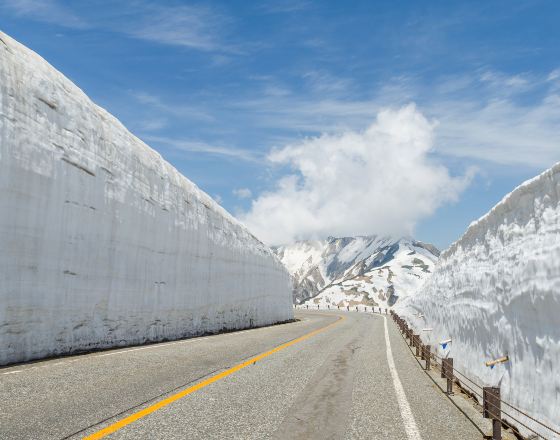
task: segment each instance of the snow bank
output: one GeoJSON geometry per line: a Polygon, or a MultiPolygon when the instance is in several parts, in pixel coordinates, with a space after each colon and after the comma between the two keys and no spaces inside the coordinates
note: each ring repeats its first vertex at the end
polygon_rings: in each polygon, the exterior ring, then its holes
{"type": "Polygon", "coordinates": [[[290,277],[278,259],[237,221],[155,152],[130,133],[112,116],[91,102],[83,92],[36,54],[0,32],[0,365],[77,351],[179,338],[223,330],[265,325],[293,318],[290,277]]]}
{"type": "MultiPolygon", "coordinates": [[[[458,369],[485,385],[496,385],[501,381],[503,399],[560,429],[560,278],[560,163],[539,176],[523,184],[507,196],[486,215],[471,225],[462,238],[442,254],[433,275],[416,295],[408,298],[395,308],[397,312],[406,316],[416,328],[433,327],[432,343],[452,337],[451,354],[458,369]],[[512,361],[490,370],[483,362],[506,354],[512,361]],[[413,318],[413,314],[422,312],[424,319],[413,318]]],[[[541,433],[547,438],[555,438],[551,433],[541,429],[541,433]]],[[[523,418],[531,426],[538,426],[523,418]]]]}

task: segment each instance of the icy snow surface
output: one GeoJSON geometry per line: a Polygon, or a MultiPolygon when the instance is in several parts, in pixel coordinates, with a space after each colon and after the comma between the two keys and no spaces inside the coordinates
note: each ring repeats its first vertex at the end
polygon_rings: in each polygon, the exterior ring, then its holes
{"type": "Polygon", "coordinates": [[[406,238],[400,239],[372,236],[359,236],[313,241],[304,241],[275,249],[277,254],[293,276],[295,303],[304,303],[325,308],[329,306],[341,307],[362,305],[387,307],[393,305],[400,298],[414,292],[431,273],[437,259],[438,251],[434,247],[406,238]]]}
{"type": "Polygon", "coordinates": [[[208,196],[125,128],[118,120],[91,102],[83,92],[39,56],[0,32],[0,365],[76,351],[184,337],[222,330],[264,325],[293,318],[290,276],[274,254],[208,196]]]}
{"type": "MultiPolygon", "coordinates": [[[[451,337],[450,354],[457,368],[483,385],[501,385],[503,399],[560,429],[560,163],[539,176],[523,184],[507,196],[486,215],[471,225],[462,238],[443,253],[432,276],[417,294],[396,305],[397,312],[405,315],[417,329],[433,326],[432,344],[451,337]],[[497,358],[507,354],[511,361],[491,369],[484,365],[485,361],[497,358]],[[425,318],[418,319],[413,316],[422,313],[425,318]]],[[[540,430],[546,438],[555,438],[549,431],[540,430]]],[[[508,408],[503,408],[515,417],[520,416],[508,408]]],[[[529,420],[521,419],[534,427],[529,420]]]]}

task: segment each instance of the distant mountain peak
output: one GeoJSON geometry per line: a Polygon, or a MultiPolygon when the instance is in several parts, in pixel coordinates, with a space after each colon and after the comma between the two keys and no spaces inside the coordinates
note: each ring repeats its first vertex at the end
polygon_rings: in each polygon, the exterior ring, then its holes
{"type": "Polygon", "coordinates": [[[345,305],[393,305],[400,297],[410,295],[431,273],[433,267],[439,256],[439,251],[435,246],[415,240],[410,237],[393,238],[372,235],[368,236],[344,237],[329,236],[326,240],[305,240],[272,249],[293,276],[294,290],[293,295],[295,304],[309,301],[315,304],[345,305]]]}

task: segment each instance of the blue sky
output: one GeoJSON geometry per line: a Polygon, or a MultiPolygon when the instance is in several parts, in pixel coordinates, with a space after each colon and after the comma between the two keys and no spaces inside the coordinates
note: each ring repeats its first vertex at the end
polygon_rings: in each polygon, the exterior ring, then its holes
{"type": "Polygon", "coordinates": [[[271,244],[298,238],[369,233],[408,233],[443,248],[459,237],[471,221],[482,215],[516,185],[560,161],[560,3],[552,1],[487,1],[473,2],[427,1],[314,1],[298,0],[251,2],[120,1],[0,0],[0,29],[38,53],[81,87],[94,101],[115,115],[131,130],[271,244]]]}

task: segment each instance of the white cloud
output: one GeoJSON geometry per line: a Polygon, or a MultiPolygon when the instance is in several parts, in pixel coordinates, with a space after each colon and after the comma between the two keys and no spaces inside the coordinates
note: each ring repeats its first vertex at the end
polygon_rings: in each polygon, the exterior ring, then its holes
{"type": "Polygon", "coordinates": [[[233,51],[233,46],[229,46],[222,41],[223,31],[229,19],[207,7],[190,5],[172,6],[163,6],[157,3],[150,3],[142,2],[138,4],[141,14],[136,16],[128,25],[124,24],[120,30],[133,37],[162,44],[181,46],[204,51],[233,51]]]}
{"type": "Polygon", "coordinates": [[[538,93],[530,100],[519,98],[527,89],[528,84],[523,84],[514,78],[504,81],[504,89],[511,89],[513,83],[520,88],[519,95],[497,90],[493,93],[477,94],[473,98],[463,97],[456,99],[444,100],[439,97],[429,104],[429,113],[439,121],[436,132],[438,150],[447,155],[480,160],[511,166],[530,167],[540,169],[550,167],[560,159],[560,95],[553,85],[547,84],[550,80],[550,76],[532,81],[530,85],[533,89],[546,88],[543,92],[538,93]]]}
{"type": "Polygon", "coordinates": [[[343,92],[347,90],[351,87],[352,83],[350,80],[332,75],[325,71],[312,70],[304,73],[303,77],[314,91],[322,93],[329,92],[343,92]]]}
{"type": "Polygon", "coordinates": [[[166,127],[168,124],[166,120],[161,118],[153,118],[142,121],[140,125],[142,130],[145,131],[158,131],[166,127]]]}
{"type": "Polygon", "coordinates": [[[560,79],[560,69],[556,69],[552,71],[551,71],[547,77],[547,81],[558,81],[556,80],[560,79]]]}
{"type": "Polygon", "coordinates": [[[163,136],[157,136],[147,135],[142,138],[147,142],[158,144],[164,144],[178,151],[181,151],[195,153],[201,153],[219,156],[223,156],[228,158],[242,160],[252,162],[258,161],[258,155],[253,151],[230,147],[215,145],[211,145],[203,142],[171,138],[163,136]]]}
{"type": "Polygon", "coordinates": [[[8,10],[18,16],[27,17],[33,20],[60,25],[65,27],[78,29],[87,28],[88,24],[82,19],[55,0],[0,0],[0,8],[8,10]]]}
{"type": "MultiPolygon", "coordinates": [[[[26,17],[33,20],[71,28],[92,28],[109,30],[124,34],[130,37],[167,45],[180,46],[202,51],[212,51],[238,53],[242,50],[231,42],[225,43],[225,30],[231,21],[229,17],[206,6],[190,5],[169,6],[144,0],[136,0],[130,3],[116,3],[108,8],[103,8],[103,14],[96,14],[87,22],[62,1],[56,0],[0,0],[0,8],[17,16],[26,17]]],[[[214,59],[219,63],[223,63],[226,58],[214,59]]]]}
{"type": "Polygon", "coordinates": [[[502,90],[513,89],[523,89],[531,86],[529,79],[524,76],[520,74],[514,75],[506,75],[502,73],[496,71],[486,70],[480,76],[480,80],[481,82],[490,84],[492,86],[502,90]]]}
{"type": "Polygon", "coordinates": [[[268,158],[271,163],[290,166],[293,171],[279,180],[273,190],[262,194],[252,202],[251,209],[239,217],[259,238],[270,244],[280,244],[303,238],[368,234],[411,234],[418,221],[430,215],[444,203],[456,200],[469,181],[468,177],[455,178],[450,176],[447,169],[430,158],[434,127],[412,104],[396,110],[384,110],[379,112],[375,121],[364,132],[349,131],[336,135],[321,135],[271,152],[268,158]]]}
{"type": "Polygon", "coordinates": [[[435,146],[441,155],[502,165],[538,169],[550,167],[560,159],[560,69],[545,74],[523,73],[509,75],[488,69],[465,74],[437,78],[431,85],[422,84],[414,77],[397,77],[385,83],[375,95],[364,95],[364,99],[354,100],[343,97],[293,93],[280,96],[267,95],[234,102],[229,106],[251,116],[251,124],[259,128],[282,130],[285,137],[324,133],[336,134],[365,127],[377,111],[388,106],[397,106],[412,101],[421,103],[424,114],[438,123],[434,131],[436,139],[435,146]]]}
{"type": "Polygon", "coordinates": [[[262,11],[266,13],[285,13],[300,12],[304,10],[309,9],[312,5],[310,1],[302,0],[275,0],[273,1],[269,1],[261,2],[258,8],[262,11]]]}
{"type": "Polygon", "coordinates": [[[144,106],[149,106],[160,113],[164,113],[177,118],[185,119],[200,120],[198,121],[212,122],[214,119],[209,113],[199,107],[191,106],[184,104],[185,103],[179,104],[165,102],[159,97],[145,92],[137,91],[129,92],[133,98],[144,106]]]}
{"type": "Polygon", "coordinates": [[[237,188],[239,189],[235,189],[232,191],[235,196],[241,199],[247,199],[252,197],[252,192],[250,189],[246,188],[237,188]]]}
{"type": "Polygon", "coordinates": [[[295,93],[289,93],[270,95],[267,89],[264,96],[255,97],[245,100],[238,100],[228,105],[231,109],[251,115],[251,122],[256,126],[267,129],[280,129],[297,133],[304,132],[322,133],[327,132],[337,132],[349,128],[355,128],[366,125],[371,119],[379,105],[378,101],[374,99],[369,100],[355,101],[343,99],[325,98],[318,94],[318,98],[307,95],[299,95],[295,93]]]}

